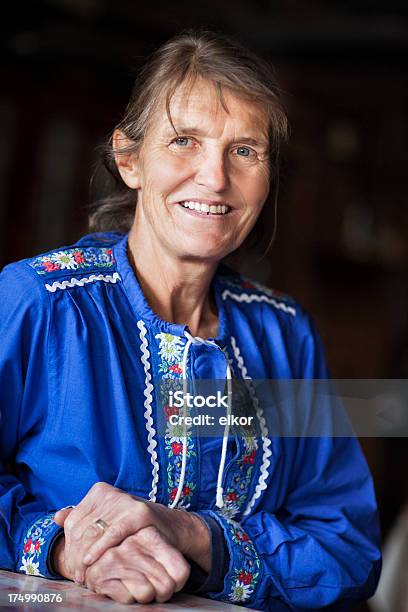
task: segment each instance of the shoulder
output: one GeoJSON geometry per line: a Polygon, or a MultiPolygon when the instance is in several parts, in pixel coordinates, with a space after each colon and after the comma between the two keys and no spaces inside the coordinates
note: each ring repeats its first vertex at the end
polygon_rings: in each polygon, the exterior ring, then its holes
{"type": "Polygon", "coordinates": [[[223,300],[228,300],[239,304],[248,305],[265,304],[278,313],[282,313],[290,318],[295,318],[300,316],[303,311],[299,304],[292,297],[274,289],[268,287],[257,281],[248,278],[223,265],[219,270],[218,277],[221,289],[221,296],[223,300]]]}
{"type": "Polygon", "coordinates": [[[281,347],[281,355],[286,351],[293,361],[293,370],[299,378],[308,377],[324,378],[328,377],[322,341],[313,318],[294,298],[241,275],[230,269],[223,266],[218,276],[222,300],[228,304],[228,314],[242,331],[244,319],[257,339],[258,347],[272,346],[276,350],[281,347]]]}
{"type": "Polygon", "coordinates": [[[217,273],[221,297],[224,303],[228,303],[228,309],[231,317],[239,316],[237,311],[249,320],[252,328],[258,327],[261,334],[269,333],[273,335],[278,328],[289,340],[298,342],[311,336],[315,333],[315,325],[312,317],[293,297],[240,274],[226,266],[222,265],[217,273]]]}
{"type": "Polygon", "coordinates": [[[87,277],[98,275],[108,276],[115,282],[116,264],[113,253],[113,246],[122,238],[124,234],[110,232],[86,235],[73,244],[60,247],[8,265],[4,268],[0,276],[0,281],[14,286],[18,285],[21,289],[26,288],[42,293],[47,292],[53,292],[57,289],[84,283],[87,277]]]}

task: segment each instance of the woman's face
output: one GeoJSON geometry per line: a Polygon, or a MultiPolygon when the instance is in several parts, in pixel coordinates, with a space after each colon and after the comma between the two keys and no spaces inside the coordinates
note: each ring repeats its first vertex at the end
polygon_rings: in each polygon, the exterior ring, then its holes
{"type": "Polygon", "coordinates": [[[155,114],[136,161],[133,186],[139,191],[134,228],[136,235],[161,247],[168,253],[178,258],[217,261],[236,249],[243,241],[255,224],[269,191],[268,126],[265,110],[260,104],[240,99],[228,90],[222,91],[228,113],[218,99],[212,83],[198,79],[190,91],[183,85],[174,95],[171,102],[171,117],[177,133],[173,129],[163,105],[155,114]]]}

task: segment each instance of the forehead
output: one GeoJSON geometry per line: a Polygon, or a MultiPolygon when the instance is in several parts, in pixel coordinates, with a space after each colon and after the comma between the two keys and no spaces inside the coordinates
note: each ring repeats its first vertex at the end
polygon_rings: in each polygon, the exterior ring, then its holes
{"type": "Polygon", "coordinates": [[[238,136],[268,139],[268,118],[266,110],[263,104],[243,98],[228,88],[223,88],[220,96],[214,83],[203,79],[196,79],[193,84],[184,83],[177,88],[171,98],[169,106],[170,118],[167,113],[165,99],[161,100],[156,111],[153,123],[155,131],[165,131],[170,129],[174,133],[172,123],[177,131],[184,127],[195,127],[206,132],[209,136],[228,135],[231,131],[238,136]]]}

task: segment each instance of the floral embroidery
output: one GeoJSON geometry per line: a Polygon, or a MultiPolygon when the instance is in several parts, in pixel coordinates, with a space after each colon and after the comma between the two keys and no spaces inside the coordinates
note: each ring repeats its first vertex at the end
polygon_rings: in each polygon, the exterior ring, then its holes
{"type": "Polygon", "coordinates": [[[171,424],[169,420],[170,416],[179,413],[179,409],[168,405],[169,392],[180,390],[180,382],[183,377],[182,362],[183,342],[180,337],[164,333],[160,333],[155,336],[159,341],[159,354],[161,358],[159,370],[162,376],[160,387],[160,404],[163,408],[166,420],[165,441],[165,449],[167,457],[167,486],[169,502],[173,502],[177,494],[182,464],[183,445],[185,435],[187,440],[186,453],[187,459],[185,477],[182,493],[178,507],[188,507],[196,487],[195,480],[197,456],[195,443],[191,427],[184,427],[178,424],[171,424]]]}
{"type": "Polygon", "coordinates": [[[246,532],[242,528],[239,523],[220,515],[220,511],[208,513],[221,522],[223,527],[226,532],[226,536],[229,543],[231,563],[232,567],[225,577],[225,589],[222,594],[210,594],[211,597],[225,601],[230,601],[236,603],[240,603],[248,601],[255,591],[260,580],[261,568],[261,560],[252,541],[246,532]]]}
{"type": "Polygon", "coordinates": [[[41,576],[39,569],[39,562],[35,563],[34,561],[34,557],[32,556],[30,557],[23,557],[22,560],[22,565],[19,569],[19,571],[21,571],[27,574],[37,576],[41,576]]]}
{"type": "Polygon", "coordinates": [[[224,496],[224,505],[219,511],[219,512],[224,518],[228,519],[232,519],[237,516],[240,510],[240,505],[237,503],[232,503],[228,501],[228,495],[231,493],[227,493],[226,499],[224,496]]]}
{"type": "Polygon", "coordinates": [[[180,364],[183,345],[182,339],[180,337],[165,333],[160,333],[155,336],[159,341],[159,353],[162,360],[160,370],[172,378],[176,378],[176,375],[182,373],[181,364],[180,364]]]}
{"type": "MultiPolygon", "coordinates": [[[[165,421],[165,430],[164,443],[167,460],[167,490],[170,503],[176,498],[182,465],[183,449],[184,442],[186,436],[186,466],[185,479],[181,499],[181,505],[191,504],[196,487],[197,461],[196,442],[192,426],[185,427],[181,424],[172,424],[169,420],[173,414],[178,414],[181,409],[168,405],[170,393],[180,390],[183,377],[182,363],[184,344],[182,338],[171,334],[159,333],[154,336],[159,342],[158,353],[160,357],[159,370],[161,377],[159,401],[160,409],[164,411],[165,421]]],[[[218,512],[227,519],[236,519],[244,510],[258,461],[258,441],[251,426],[248,428],[239,428],[240,454],[228,469],[225,475],[223,499],[224,505],[218,512]]],[[[239,403],[243,401],[248,402],[252,410],[253,403],[245,387],[242,391],[242,397],[233,399],[239,403]]]]}
{"type": "Polygon", "coordinates": [[[39,572],[40,560],[45,542],[51,531],[54,531],[58,529],[56,523],[52,520],[53,514],[48,514],[35,522],[28,531],[24,539],[23,548],[23,554],[21,560],[21,565],[18,570],[27,574],[38,576],[44,576],[39,572]]]}
{"type": "Polygon", "coordinates": [[[231,467],[228,473],[224,488],[224,494],[223,496],[224,506],[217,512],[227,519],[236,518],[243,508],[247,498],[253,475],[254,467],[256,461],[258,448],[258,442],[255,436],[246,435],[241,438],[243,442],[243,451],[240,456],[231,467]]]}
{"type": "Polygon", "coordinates": [[[111,248],[99,247],[89,247],[87,248],[72,248],[58,251],[45,255],[41,255],[31,260],[29,264],[39,275],[43,275],[60,270],[75,270],[80,272],[89,270],[95,267],[108,269],[113,267],[115,262],[111,248]]]}
{"type": "Polygon", "coordinates": [[[248,460],[250,463],[254,463],[253,459],[255,458],[254,451],[256,451],[258,447],[258,445],[257,440],[255,436],[246,435],[243,439],[244,439],[244,442],[247,453],[249,453],[248,460]]]}
{"type": "Polygon", "coordinates": [[[223,285],[224,284],[232,289],[247,290],[261,292],[269,297],[274,298],[290,303],[294,303],[294,299],[282,292],[271,288],[257,281],[251,280],[244,276],[228,276],[222,278],[223,285]]]}
{"type": "Polygon", "coordinates": [[[233,557],[235,567],[231,579],[231,589],[229,595],[230,602],[243,602],[248,600],[253,593],[256,586],[259,580],[260,568],[260,560],[253,544],[248,535],[241,528],[238,524],[231,521],[229,525],[231,535],[234,546],[234,552],[233,557]]]}
{"type": "MultiPolygon", "coordinates": [[[[250,576],[250,582],[244,582],[238,579],[235,583],[230,594],[230,600],[233,602],[244,602],[249,598],[253,591],[251,588],[252,574],[249,573],[248,576],[250,576]]],[[[245,576],[245,572],[241,572],[240,576],[244,574],[245,576]]]]}

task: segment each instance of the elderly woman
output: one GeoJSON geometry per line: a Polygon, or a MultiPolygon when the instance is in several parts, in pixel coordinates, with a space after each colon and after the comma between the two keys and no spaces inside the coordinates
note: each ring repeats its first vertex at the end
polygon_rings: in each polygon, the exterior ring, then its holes
{"type": "Polygon", "coordinates": [[[209,33],[180,35],[160,48],[141,72],[125,115],[110,139],[105,161],[117,184],[111,196],[96,205],[90,223],[98,232],[84,237],[74,244],[5,267],[0,278],[1,381],[0,567],[47,577],[66,577],[121,602],[165,601],[181,589],[263,610],[316,609],[330,606],[343,608],[374,593],[380,566],[376,506],[371,478],[357,441],[352,438],[275,438],[255,391],[251,395],[260,435],[240,435],[239,428],[227,428],[223,437],[202,437],[199,429],[185,425],[177,434],[169,421],[162,436],[159,431],[161,381],[203,379],[315,379],[328,377],[321,343],[308,315],[292,300],[248,281],[219,262],[240,246],[254,226],[278,176],[279,146],[286,134],[286,120],[271,71],[261,60],[234,42],[209,33]]]}

